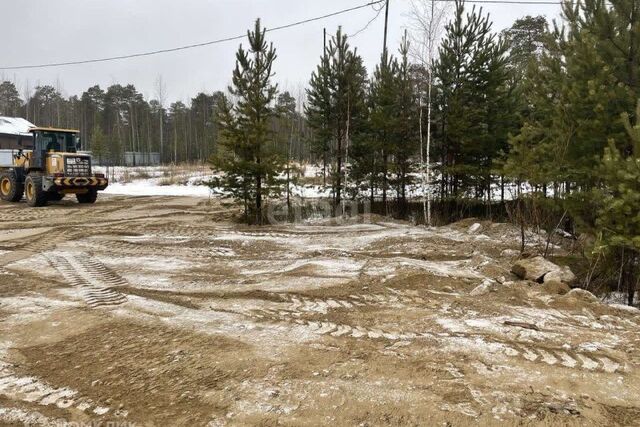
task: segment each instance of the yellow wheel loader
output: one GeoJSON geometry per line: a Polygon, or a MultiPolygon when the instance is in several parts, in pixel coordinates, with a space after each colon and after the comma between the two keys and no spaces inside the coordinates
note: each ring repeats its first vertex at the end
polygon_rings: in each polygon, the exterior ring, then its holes
{"type": "Polygon", "coordinates": [[[28,130],[32,137],[32,148],[0,150],[0,198],[5,201],[16,202],[20,201],[24,195],[29,206],[36,207],[46,205],[48,201],[58,201],[68,194],[75,194],[79,203],[94,203],[97,198],[97,192],[106,188],[109,182],[103,174],[92,174],[91,155],[78,152],[79,142],[77,130],[35,127],[28,130]]]}

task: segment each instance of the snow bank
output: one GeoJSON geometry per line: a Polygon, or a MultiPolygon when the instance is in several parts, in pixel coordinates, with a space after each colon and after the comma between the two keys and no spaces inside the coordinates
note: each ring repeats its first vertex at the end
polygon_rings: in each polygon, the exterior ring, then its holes
{"type": "Polygon", "coordinates": [[[181,196],[202,197],[207,198],[212,195],[210,188],[203,185],[159,185],[149,180],[140,180],[126,184],[116,183],[110,184],[104,192],[106,194],[138,196],[181,196]]]}
{"type": "Polygon", "coordinates": [[[137,196],[174,196],[209,197],[213,194],[206,183],[212,179],[211,171],[206,167],[194,169],[169,166],[129,167],[111,167],[95,166],[93,172],[106,174],[110,180],[108,188],[103,192],[107,194],[137,196]]]}

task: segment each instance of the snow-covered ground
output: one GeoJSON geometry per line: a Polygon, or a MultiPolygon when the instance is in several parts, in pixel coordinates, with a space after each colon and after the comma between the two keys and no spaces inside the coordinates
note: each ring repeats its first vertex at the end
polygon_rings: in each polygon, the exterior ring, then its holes
{"type": "Polygon", "coordinates": [[[164,166],[142,167],[109,167],[98,166],[93,169],[97,173],[103,173],[109,178],[110,182],[104,193],[118,195],[143,196],[176,196],[209,197],[213,194],[211,188],[205,184],[213,178],[212,170],[205,166],[182,167],[164,166]]]}
{"type": "MultiPolygon", "coordinates": [[[[207,184],[216,176],[211,169],[205,165],[201,166],[175,167],[171,166],[135,167],[113,167],[109,168],[98,166],[94,168],[95,172],[107,175],[110,181],[109,187],[105,190],[105,194],[140,196],[182,196],[205,197],[219,196],[225,192],[220,188],[212,188],[207,184]]],[[[307,184],[292,185],[291,191],[294,196],[304,198],[318,198],[331,196],[331,187],[325,188],[321,185],[307,184]]],[[[302,174],[306,179],[321,175],[321,169],[313,166],[305,166],[302,174]]]]}
{"type": "Polygon", "coordinates": [[[165,185],[161,186],[148,180],[140,180],[129,183],[112,183],[103,193],[118,195],[141,196],[180,196],[203,197],[209,197],[213,194],[210,188],[204,185],[165,185]]]}
{"type": "MultiPolygon", "coordinates": [[[[140,167],[113,167],[109,168],[98,166],[94,168],[96,172],[106,174],[111,183],[104,193],[109,194],[139,196],[182,196],[205,197],[219,196],[225,193],[222,188],[210,188],[208,184],[216,175],[206,164],[196,166],[162,166],[140,167]]],[[[327,198],[332,197],[332,189],[330,185],[325,186],[321,184],[323,171],[321,166],[309,164],[299,166],[300,171],[297,184],[291,184],[291,194],[302,199],[327,198]]],[[[422,199],[426,194],[419,172],[411,174],[413,182],[406,189],[407,197],[411,199],[422,199]]],[[[505,184],[504,200],[511,200],[517,197],[517,188],[515,184],[505,184]]],[[[501,187],[497,183],[492,186],[492,200],[496,201],[501,199],[501,187]]],[[[433,185],[431,191],[432,197],[436,198],[439,194],[440,189],[439,185],[433,185]]],[[[391,199],[396,197],[396,190],[393,186],[388,188],[387,196],[391,199]]],[[[352,194],[354,183],[347,177],[346,184],[349,189],[346,194],[352,194]]],[[[361,198],[368,198],[370,194],[368,189],[358,189],[361,198]]],[[[382,196],[382,188],[377,188],[373,193],[379,200],[382,196]]],[[[529,193],[534,190],[526,184],[522,186],[522,192],[529,193]]]]}

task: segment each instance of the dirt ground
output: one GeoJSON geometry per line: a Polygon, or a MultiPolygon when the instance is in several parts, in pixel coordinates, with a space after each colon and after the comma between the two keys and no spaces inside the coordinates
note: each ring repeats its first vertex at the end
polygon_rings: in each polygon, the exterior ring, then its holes
{"type": "Polygon", "coordinates": [[[95,425],[349,425],[640,425],[640,311],[605,305],[580,292],[560,295],[538,284],[518,281],[509,272],[519,233],[508,225],[483,223],[480,230],[468,232],[469,222],[430,230],[373,216],[339,223],[327,220],[302,224],[247,227],[231,223],[229,209],[206,199],[188,198],[104,196],[93,206],[80,206],[71,200],[34,210],[23,204],[0,203],[0,424],[61,425],[86,422],[95,425]]]}

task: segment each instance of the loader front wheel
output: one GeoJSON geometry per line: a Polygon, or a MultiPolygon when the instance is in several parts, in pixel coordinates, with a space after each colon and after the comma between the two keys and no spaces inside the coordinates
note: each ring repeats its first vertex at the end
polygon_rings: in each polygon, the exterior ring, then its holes
{"type": "Polygon", "coordinates": [[[45,206],[48,200],[47,193],[43,189],[43,180],[42,176],[38,175],[33,175],[29,174],[25,181],[25,193],[27,204],[32,207],[36,207],[45,206]]]}
{"type": "Polygon", "coordinates": [[[81,194],[76,194],[76,197],[79,203],[84,204],[92,204],[96,202],[97,198],[97,190],[93,189],[89,189],[87,193],[81,194]]]}
{"type": "Polygon", "coordinates": [[[24,191],[24,184],[18,181],[17,176],[13,173],[5,173],[0,176],[0,198],[5,201],[14,202],[20,201],[23,195],[24,191]]]}

